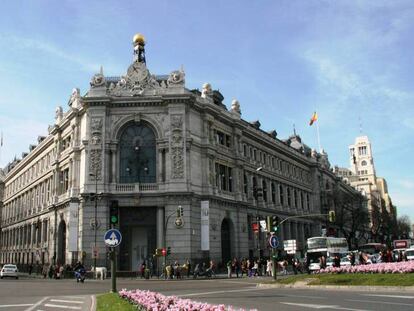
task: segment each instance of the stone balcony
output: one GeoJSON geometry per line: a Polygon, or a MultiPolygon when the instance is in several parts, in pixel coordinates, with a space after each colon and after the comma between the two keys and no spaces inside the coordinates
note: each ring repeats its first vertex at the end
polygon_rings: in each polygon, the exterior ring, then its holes
{"type": "Polygon", "coordinates": [[[117,193],[115,194],[126,193],[136,193],[149,192],[158,191],[160,186],[156,183],[133,183],[129,184],[123,183],[121,184],[112,184],[110,185],[110,189],[111,193],[117,193]]]}

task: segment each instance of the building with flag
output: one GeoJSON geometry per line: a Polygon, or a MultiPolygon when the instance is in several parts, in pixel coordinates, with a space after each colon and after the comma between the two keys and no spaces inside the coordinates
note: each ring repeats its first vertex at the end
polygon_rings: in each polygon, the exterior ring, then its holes
{"type": "Polygon", "coordinates": [[[207,83],[202,86],[202,90],[185,88],[186,75],[182,68],[165,75],[154,75],[146,68],[145,41],[142,35],[135,35],[133,42],[133,61],[123,76],[106,77],[102,69],[91,78],[89,91],[82,95],[76,87],[70,96],[65,112],[62,107],[56,107],[54,124],[50,126],[46,137],[39,137],[20,158],[13,161],[5,168],[5,190],[2,209],[0,263],[12,262],[23,266],[32,263],[71,263],[80,259],[89,265],[96,261],[99,266],[108,265],[103,237],[106,230],[112,226],[118,228],[123,236],[117,257],[119,270],[132,271],[145,260],[157,267],[160,258],[153,256],[159,248],[170,249],[168,260],[183,261],[188,258],[194,262],[211,259],[224,263],[234,257],[261,257],[270,255],[265,232],[259,229],[255,234],[252,226],[268,216],[277,215],[280,220],[293,216],[302,216],[286,221],[277,232],[280,239],[296,239],[299,253],[304,251],[306,238],[321,235],[322,227],[326,228],[326,216],[305,217],[312,214],[321,214],[333,208],[334,200],[322,205],[324,187],[337,188],[340,179],[334,175],[325,152],[318,153],[303,144],[299,136],[295,135],[286,140],[278,139],[276,131],[264,131],[259,121],[250,122],[242,119],[240,102],[233,100],[229,109],[223,102],[224,96],[207,83]]]}

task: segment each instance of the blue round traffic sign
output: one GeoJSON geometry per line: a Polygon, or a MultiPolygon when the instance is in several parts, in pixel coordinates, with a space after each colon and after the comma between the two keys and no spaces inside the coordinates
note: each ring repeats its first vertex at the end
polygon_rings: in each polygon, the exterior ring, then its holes
{"type": "Polygon", "coordinates": [[[111,247],[115,247],[119,246],[122,240],[122,236],[119,230],[115,229],[110,229],[105,233],[104,237],[104,241],[107,246],[111,247]]]}
{"type": "Polygon", "coordinates": [[[269,244],[271,248],[277,248],[279,244],[279,242],[278,238],[274,235],[272,235],[269,239],[269,244]]]}

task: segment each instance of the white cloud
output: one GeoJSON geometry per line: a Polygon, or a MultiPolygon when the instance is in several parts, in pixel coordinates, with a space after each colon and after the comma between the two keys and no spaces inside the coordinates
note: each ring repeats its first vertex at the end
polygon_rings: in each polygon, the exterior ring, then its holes
{"type": "MultiPolygon", "coordinates": [[[[414,189],[414,181],[412,180],[399,180],[399,184],[404,188],[407,189],[411,190],[409,189],[414,189]]],[[[414,204],[414,197],[413,195],[413,199],[412,203],[414,204]]],[[[414,206],[413,207],[414,209],[414,206]]]]}
{"type": "Polygon", "coordinates": [[[22,49],[35,50],[40,52],[45,53],[53,57],[61,59],[77,65],[81,67],[83,71],[91,72],[95,72],[99,69],[100,65],[86,60],[79,56],[71,53],[69,53],[50,42],[45,40],[37,40],[30,38],[23,37],[4,33],[0,33],[0,42],[4,45],[9,47],[11,46],[15,49],[22,49]]]}

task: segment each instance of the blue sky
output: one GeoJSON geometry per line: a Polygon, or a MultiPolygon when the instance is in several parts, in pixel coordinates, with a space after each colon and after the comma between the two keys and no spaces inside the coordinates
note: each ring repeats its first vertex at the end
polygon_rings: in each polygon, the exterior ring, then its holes
{"type": "Polygon", "coordinates": [[[328,153],[331,164],[349,167],[348,147],[360,133],[360,117],[363,134],[368,135],[372,143],[377,174],[387,179],[390,193],[400,215],[407,214],[414,220],[414,165],[411,157],[414,152],[414,77],[413,38],[414,30],[414,5],[413,1],[291,0],[253,1],[62,1],[2,1],[0,16],[0,128],[3,132],[4,144],[1,150],[0,167],[26,150],[39,134],[46,134],[47,125],[53,123],[55,106],[62,105],[66,111],[69,96],[73,87],[80,87],[82,94],[87,91],[91,77],[103,65],[105,75],[119,75],[125,72],[132,59],[131,39],[135,32],[142,32],[147,38],[146,54],[148,67],[153,74],[166,74],[184,65],[187,88],[200,88],[204,82],[209,82],[224,95],[227,107],[235,97],[240,101],[243,118],[250,121],[259,119],[264,130],[276,129],[279,138],[285,138],[292,134],[294,123],[298,133],[309,146],[317,148],[315,128],[307,125],[314,109],[318,111],[321,142],[322,146],[328,153]]]}

